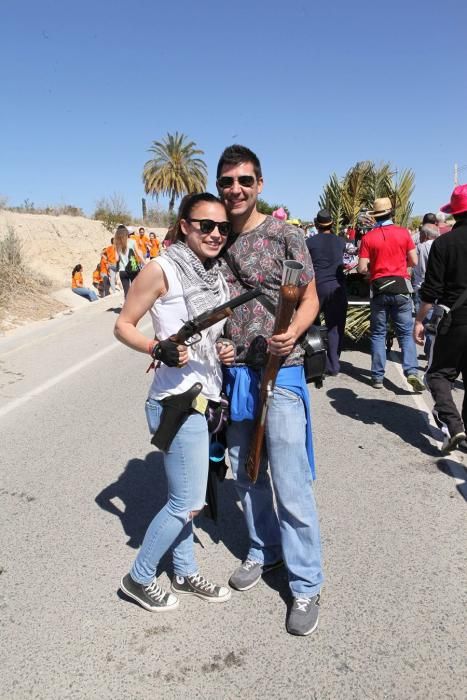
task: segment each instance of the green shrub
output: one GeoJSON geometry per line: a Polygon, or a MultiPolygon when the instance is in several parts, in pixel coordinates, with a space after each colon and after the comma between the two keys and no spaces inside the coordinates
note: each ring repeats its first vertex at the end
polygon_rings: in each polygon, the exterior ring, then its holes
{"type": "Polygon", "coordinates": [[[119,224],[128,225],[132,223],[132,217],[122,196],[118,194],[111,195],[113,196],[101,198],[96,204],[96,208],[92,217],[102,222],[111,233],[119,224]]]}

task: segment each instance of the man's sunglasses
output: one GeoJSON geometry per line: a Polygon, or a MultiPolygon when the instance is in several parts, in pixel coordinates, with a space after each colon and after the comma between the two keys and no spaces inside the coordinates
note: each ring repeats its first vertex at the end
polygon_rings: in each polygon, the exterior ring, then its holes
{"type": "Polygon", "coordinates": [[[228,236],[232,231],[232,227],[229,221],[217,222],[210,219],[197,219],[191,218],[187,220],[191,223],[195,222],[200,224],[199,229],[201,233],[206,234],[211,234],[217,226],[219,233],[223,236],[228,236]]]}
{"type": "Polygon", "coordinates": [[[255,177],[251,175],[242,175],[237,178],[229,176],[223,176],[217,179],[217,186],[221,189],[228,189],[232,187],[234,183],[235,179],[237,180],[240,186],[249,188],[253,187],[256,181],[255,177]]]}

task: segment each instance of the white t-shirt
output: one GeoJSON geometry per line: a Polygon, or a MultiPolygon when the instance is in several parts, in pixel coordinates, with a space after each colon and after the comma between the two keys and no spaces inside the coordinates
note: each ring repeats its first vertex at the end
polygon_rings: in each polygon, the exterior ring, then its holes
{"type": "MultiPolygon", "coordinates": [[[[215,401],[219,400],[222,384],[222,370],[219,362],[212,363],[208,358],[200,356],[197,343],[188,348],[189,360],[184,368],[169,367],[162,363],[155,372],[153,381],[149,391],[149,398],[160,400],[170,395],[182,393],[192,387],[195,382],[201,382],[203,386],[201,395],[208,399],[215,401]]],[[[147,264],[158,264],[165,274],[168,285],[168,291],[165,295],[158,298],[150,310],[156,339],[163,340],[176,333],[188,318],[188,313],[183,293],[183,289],[175,267],[167,256],[163,255],[147,264]]],[[[220,337],[226,320],[222,320],[213,327],[220,337]]],[[[227,297],[219,301],[219,305],[227,301],[227,297]]]]}

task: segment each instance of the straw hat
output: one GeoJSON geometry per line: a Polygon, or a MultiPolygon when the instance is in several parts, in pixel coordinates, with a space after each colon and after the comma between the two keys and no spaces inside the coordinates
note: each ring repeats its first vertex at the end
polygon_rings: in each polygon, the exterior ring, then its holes
{"type": "Polygon", "coordinates": [[[372,217],[378,218],[391,213],[393,208],[391,200],[387,197],[375,199],[373,209],[368,212],[372,217]]]}

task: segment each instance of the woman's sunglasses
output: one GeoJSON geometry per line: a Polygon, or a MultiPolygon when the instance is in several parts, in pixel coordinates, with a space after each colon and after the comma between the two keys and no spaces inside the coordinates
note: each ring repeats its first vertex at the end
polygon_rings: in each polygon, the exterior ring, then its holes
{"type": "Polygon", "coordinates": [[[250,175],[242,175],[237,178],[229,176],[223,176],[217,179],[217,184],[220,189],[228,189],[232,187],[236,178],[237,180],[240,186],[249,188],[253,187],[256,181],[255,177],[250,175]]]}
{"type": "Polygon", "coordinates": [[[232,231],[232,227],[229,221],[217,222],[210,219],[197,219],[191,218],[187,220],[191,223],[195,222],[200,224],[199,229],[201,233],[205,234],[209,234],[213,232],[216,227],[222,236],[228,236],[232,231]]]}

